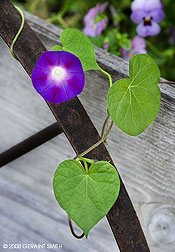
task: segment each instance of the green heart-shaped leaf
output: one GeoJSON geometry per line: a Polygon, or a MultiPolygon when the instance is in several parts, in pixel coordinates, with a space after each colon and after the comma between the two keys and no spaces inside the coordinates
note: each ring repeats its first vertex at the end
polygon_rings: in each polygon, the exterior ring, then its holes
{"type": "Polygon", "coordinates": [[[61,46],[57,45],[54,46],[49,50],[54,51],[63,51],[63,48],[61,46]]]}
{"type": "Polygon", "coordinates": [[[95,51],[93,46],[91,42],[88,37],[87,37],[81,32],[75,29],[67,28],[69,29],[65,29],[61,34],[60,39],[63,46],[63,50],[66,51],[67,51],[73,54],[79,58],[82,64],[83,69],[84,71],[89,70],[99,70],[99,67],[96,61],[95,51]]]}
{"type": "Polygon", "coordinates": [[[90,167],[87,173],[79,162],[74,160],[66,160],[61,163],[58,167],[54,175],[53,186],[56,199],[61,207],[65,210],[70,217],[83,231],[86,237],[88,236],[88,233],[96,223],[100,221],[108,212],[117,199],[119,193],[120,183],[119,177],[117,172],[114,166],[112,166],[109,162],[103,161],[94,162],[90,167]]]}
{"type": "Polygon", "coordinates": [[[141,55],[136,55],[130,59],[129,65],[130,79],[122,79],[114,83],[108,92],[107,99],[108,106],[108,110],[112,118],[112,119],[119,128],[126,133],[133,136],[137,135],[144,131],[149,125],[151,125],[156,117],[159,110],[161,97],[160,94],[160,90],[158,86],[160,79],[160,72],[158,67],[154,60],[148,55],[140,54],[141,55]]]}

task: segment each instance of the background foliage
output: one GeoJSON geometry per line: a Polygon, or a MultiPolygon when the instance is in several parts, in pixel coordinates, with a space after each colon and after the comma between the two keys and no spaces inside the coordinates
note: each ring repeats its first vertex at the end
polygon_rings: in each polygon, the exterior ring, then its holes
{"type": "MultiPolygon", "coordinates": [[[[98,3],[103,3],[106,1],[98,0],[83,1],[81,0],[67,0],[63,1],[53,0],[19,0],[12,2],[17,6],[30,12],[62,28],[77,28],[82,30],[84,26],[83,19],[90,8],[94,7],[98,3]]],[[[108,51],[122,57],[121,48],[128,49],[130,40],[137,35],[136,30],[136,24],[133,23],[130,18],[131,10],[131,0],[125,0],[121,1],[117,0],[110,0],[105,12],[108,18],[108,25],[101,35],[97,37],[91,37],[92,42],[96,45],[103,48],[104,43],[108,42],[109,46],[108,51]],[[115,11],[115,15],[112,15],[111,8],[115,11]]],[[[146,49],[148,54],[153,57],[158,64],[161,70],[161,76],[171,80],[175,80],[175,73],[174,69],[175,61],[175,6],[172,0],[164,0],[162,1],[164,8],[165,16],[164,20],[160,23],[161,31],[158,35],[151,37],[146,37],[146,49]]]]}

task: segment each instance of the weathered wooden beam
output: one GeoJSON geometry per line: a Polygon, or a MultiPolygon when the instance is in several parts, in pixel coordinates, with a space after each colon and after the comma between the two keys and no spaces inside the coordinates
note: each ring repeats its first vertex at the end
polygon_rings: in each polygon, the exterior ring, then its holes
{"type": "MultiPolygon", "coordinates": [[[[130,199],[123,183],[121,179],[121,190],[118,199],[113,206],[107,215],[108,220],[121,252],[146,252],[150,251],[145,238],[136,214],[130,199]]],[[[98,133],[77,97],[62,104],[55,104],[47,103],[63,130],[77,154],[81,153],[100,139],[98,133]]],[[[15,44],[14,49],[15,54],[30,77],[32,72],[32,71],[39,57],[46,49],[25,21],[24,28],[17,41],[15,44]]],[[[13,39],[17,32],[21,22],[21,18],[17,11],[8,0],[0,0],[0,32],[2,37],[9,47],[11,44],[13,39]]],[[[99,160],[112,160],[104,145],[102,144],[87,155],[89,156],[87,157],[99,160]]]]}
{"type": "Polygon", "coordinates": [[[1,153],[0,154],[0,168],[19,157],[23,155],[37,147],[46,142],[50,140],[63,132],[62,128],[60,127],[58,122],[57,122],[53,124],[40,131],[28,138],[14,146],[7,150],[1,153]]]}

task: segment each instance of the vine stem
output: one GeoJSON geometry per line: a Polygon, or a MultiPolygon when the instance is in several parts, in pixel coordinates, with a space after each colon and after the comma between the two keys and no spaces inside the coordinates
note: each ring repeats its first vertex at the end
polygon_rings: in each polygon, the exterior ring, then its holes
{"type": "Polygon", "coordinates": [[[106,118],[103,125],[101,135],[101,137],[102,139],[105,133],[105,129],[108,121],[110,117],[109,113],[108,112],[107,110],[107,112],[108,114],[106,118]]]}
{"type": "Polygon", "coordinates": [[[175,81],[161,81],[158,83],[163,84],[174,84],[175,86],[175,81]]]}
{"type": "Polygon", "coordinates": [[[51,23],[57,22],[61,24],[62,25],[64,29],[68,28],[68,26],[64,20],[61,15],[58,14],[54,17],[48,18],[47,21],[51,23]]]}
{"type": "Polygon", "coordinates": [[[84,237],[84,233],[83,233],[79,236],[75,233],[73,228],[71,219],[70,218],[68,214],[67,216],[69,225],[71,232],[74,237],[78,239],[82,239],[84,237]]]}
{"type": "Polygon", "coordinates": [[[86,158],[79,156],[79,158],[77,158],[77,161],[83,161],[84,163],[84,161],[90,164],[93,164],[95,161],[91,159],[86,158]]]}
{"type": "Polygon", "coordinates": [[[110,74],[105,71],[100,67],[99,66],[99,70],[109,78],[109,83],[111,88],[112,86],[112,79],[110,74]]]}
{"type": "Polygon", "coordinates": [[[16,7],[15,7],[18,11],[20,14],[22,19],[20,28],[19,29],[14,39],[13,40],[12,45],[11,43],[10,49],[12,56],[17,60],[18,60],[15,54],[14,53],[13,49],[14,45],[22,30],[24,25],[24,15],[20,8],[16,7]]]}
{"type": "Polygon", "coordinates": [[[86,173],[87,175],[88,173],[88,166],[87,162],[83,160],[84,165],[86,173]]]}
{"type": "Polygon", "coordinates": [[[97,147],[102,143],[105,141],[109,134],[111,130],[113,125],[113,121],[112,121],[105,135],[96,143],[82,153],[74,158],[75,159],[80,158],[87,154],[91,151],[97,147]]]}

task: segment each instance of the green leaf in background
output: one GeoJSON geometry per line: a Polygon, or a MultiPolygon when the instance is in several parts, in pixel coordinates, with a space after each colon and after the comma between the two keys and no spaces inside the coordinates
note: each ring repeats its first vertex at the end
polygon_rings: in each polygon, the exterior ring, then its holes
{"type": "Polygon", "coordinates": [[[103,48],[104,44],[104,36],[102,35],[100,35],[95,37],[89,36],[88,37],[90,40],[95,46],[103,48]]]}
{"type": "Polygon", "coordinates": [[[79,162],[74,160],[66,160],[61,163],[58,167],[54,175],[53,185],[55,197],[59,204],[67,213],[70,217],[83,231],[87,239],[88,233],[93,227],[97,223],[108,213],[112,206],[115,202],[118,196],[120,187],[120,180],[117,172],[114,166],[112,166],[109,162],[103,161],[94,162],[90,167],[87,173],[79,162]]]}
{"type": "Polygon", "coordinates": [[[117,29],[112,29],[114,30],[109,30],[106,35],[107,42],[109,43],[109,48],[111,49],[112,48],[116,49],[113,51],[117,51],[116,48],[117,50],[118,40],[116,36],[116,34],[115,34],[117,29]]]}
{"type": "Polygon", "coordinates": [[[62,46],[57,45],[53,46],[50,50],[51,51],[63,51],[63,48],[61,47],[62,46]]]}
{"type": "Polygon", "coordinates": [[[102,13],[100,13],[95,17],[94,22],[95,24],[101,21],[106,19],[106,16],[102,13]]]}
{"type": "Polygon", "coordinates": [[[144,131],[149,125],[151,125],[156,117],[159,110],[161,97],[160,94],[160,90],[158,86],[160,79],[160,72],[158,67],[154,60],[148,55],[140,54],[141,55],[136,55],[130,59],[129,66],[130,79],[122,79],[114,83],[112,87],[109,89],[107,97],[108,109],[112,119],[119,128],[126,133],[133,136],[137,135],[144,131]]]}
{"type": "Polygon", "coordinates": [[[13,1],[13,5],[16,7],[21,8],[19,9],[24,10],[24,8],[23,4],[18,3],[17,1],[13,1]]]}
{"type": "Polygon", "coordinates": [[[132,46],[131,44],[131,40],[127,38],[123,37],[119,42],[119,45],[126,50],[130,50],[132,46]]]}
{"type": "Polygon", "coordinates": [[[79,58],[82,64],[83,69],[84,71],[89,70],[99,70],[100,67],[98,65],[96,61],[95,51],[93,46],[91,42],[88,37],[87,37],[81,32],[75,29],[67,28],[69,29],[65,29],[61,34],[60,39],[63,46],[63,50],[66,51],[67,51],[73,54],[79,58]]]}

